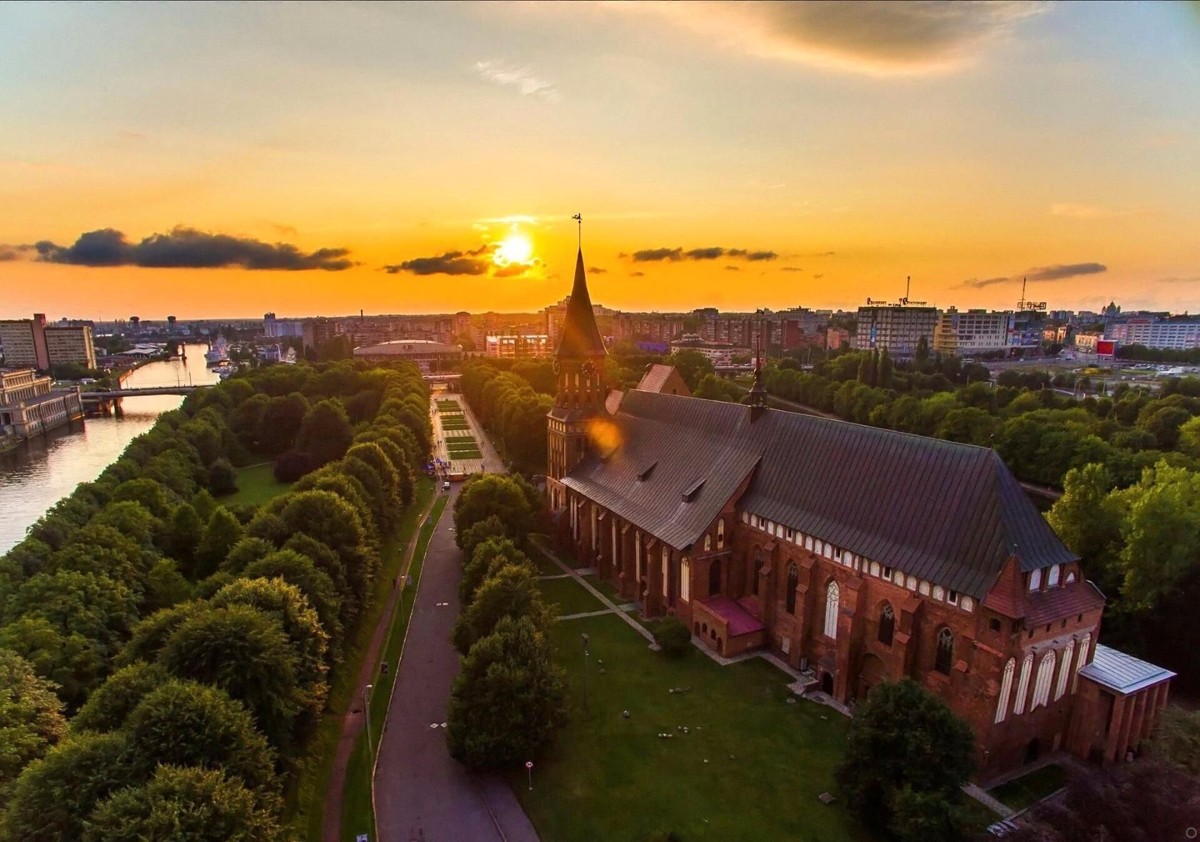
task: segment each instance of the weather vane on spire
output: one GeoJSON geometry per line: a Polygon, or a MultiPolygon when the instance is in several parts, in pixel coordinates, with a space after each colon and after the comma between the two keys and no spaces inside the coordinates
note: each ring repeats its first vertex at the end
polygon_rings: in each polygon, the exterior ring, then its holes
{"type": "Polygon", "coordinates": [[[581,239],[582,217],[581,213],[577,213],[571,217],[578,222],[578,241],[579,247],[581,250],[581,239]]]}

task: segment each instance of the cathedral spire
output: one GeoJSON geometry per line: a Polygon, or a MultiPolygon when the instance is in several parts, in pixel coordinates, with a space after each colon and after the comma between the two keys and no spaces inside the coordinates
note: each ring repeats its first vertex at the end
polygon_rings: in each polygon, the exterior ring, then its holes
{"type": "MultiPolygon", "coordinates": [[[[597,326],[587,285],[581,244],[577,256],[573,286],[560,336],[557,355],[560,360],[565,358],[576,359],[606,356],[606,351],[597,326]]],[[[580,216],[576,214],[575,219],[581,222],[580,216]]]]}
{"type": "Polygon", "coordinates": [[[762,379],[761,338],[761,327],[757,341],[754,376],[754,382],[748,396],[748,403],[751,408],[751,421],[755,420],[760,417],[767,407],[767,392],[762,379]]]}

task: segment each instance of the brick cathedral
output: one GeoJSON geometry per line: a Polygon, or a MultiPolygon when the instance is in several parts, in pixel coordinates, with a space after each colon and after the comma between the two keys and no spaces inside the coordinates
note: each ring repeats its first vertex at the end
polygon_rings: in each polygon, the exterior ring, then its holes
{"type": "Polygon", "coordinates": [[[939,696],[975,730],[979,778],[992,776],[1061,748],[1101,762],[1122,761],[1139,750],[1165,704],[1172,673],[1097,643],[1105,597],[1085,577],[1078,558],[1061,543],[999,457],[989,449],[768,408],[759,376],[746,406],[693,398],[676,371],[654,365],[634,390],[609,392],[604,383],[605,347],[595,321],[580,251],[556,357],[557,396],[548,418],[547,489],[559,539],[584,566],[594,566],[648,617],[675,615],[692,629],[694,637],[726,657],[766,648],[811,677],[814,687],[851,706],[880,683],[908,676],[939,696]]]}

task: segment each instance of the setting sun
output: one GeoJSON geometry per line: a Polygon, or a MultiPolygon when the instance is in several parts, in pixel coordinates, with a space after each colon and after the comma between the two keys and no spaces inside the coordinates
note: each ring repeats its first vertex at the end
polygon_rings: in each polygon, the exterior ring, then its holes
{"type": "Polygon", "coordinates": [[[512,264],[528,264],[533,256],[533,246],[531,240],[524,234],[514,229],[499,243],[493,256],[494,263],[499,266],[506,266],[512,264]]]}

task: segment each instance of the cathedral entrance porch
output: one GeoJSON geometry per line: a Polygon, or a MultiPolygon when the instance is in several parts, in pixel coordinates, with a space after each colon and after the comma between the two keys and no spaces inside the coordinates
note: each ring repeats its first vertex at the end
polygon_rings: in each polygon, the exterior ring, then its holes
{"type": "Polygon", "coordinates": [[[714,596],[700,599],[693,604],[693,632],[704,640],[709,647],[722,655],[730,657],[761,647],[765,644],[765,625],[734,600],[726,596],[714,596]]]}

